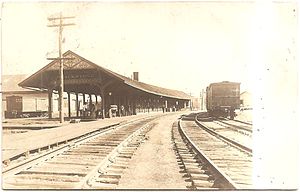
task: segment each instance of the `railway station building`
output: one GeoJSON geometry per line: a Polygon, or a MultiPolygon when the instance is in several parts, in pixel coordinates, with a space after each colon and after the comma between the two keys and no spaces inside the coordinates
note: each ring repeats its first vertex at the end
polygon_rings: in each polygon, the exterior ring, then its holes
{"type": "MultiPolygon", "coordinates": [[[[166,112],[180,110],[189,107],[191,96],[181,91],[163,88],[138,81],[138,72],[133,73],[133,79],[123,76],[108,69],[102,67],[88,60],[69,50],[63,54],[63,57],[71,58],[63,61],[64,75],[64,95],[66,95],[67,111],[67,117],[100,117],[104,118],[108,117],[117,116],[134,115],[140,112],[159,111],[166,112]]],[[[53,102],[53,97],[59,90],[59,71],[60,63],[58,60],[54,60],[44,67],[24,80],[19,83],[19,87],[32,89],[47,93],[48,109],[48,115],[51,119],[56,111],[53,102]]]]}
{"type": "Polygon", "coordinates": [[[245,91],[241,93],[240,96],[241,107],[246,108],[252,108],[252,94],[250,92],[246,91],[245,91]]]}

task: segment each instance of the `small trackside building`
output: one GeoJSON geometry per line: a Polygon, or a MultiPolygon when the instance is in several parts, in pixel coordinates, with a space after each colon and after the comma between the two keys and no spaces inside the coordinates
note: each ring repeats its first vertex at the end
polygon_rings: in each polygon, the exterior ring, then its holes
{"type": "Polygon", "coordinates": [[[47,114],[48,108],[48,103],[47,99],[48,99],[47,91],[30,90],[18,86],[18,83],[23,80],[28,76],[24,74],[20,74],[18,75],[2,75],[2,113],[3,111],[2,118],[7,118],[29,117],[41,116],[47,114]]]}

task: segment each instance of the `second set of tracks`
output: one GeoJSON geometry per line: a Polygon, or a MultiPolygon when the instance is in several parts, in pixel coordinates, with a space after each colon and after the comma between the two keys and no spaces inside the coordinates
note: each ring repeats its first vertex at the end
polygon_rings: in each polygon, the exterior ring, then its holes
{"type": "MultiPolygon", "coordinates": [[[[248,189],[252,188],[252,149],[245,146],[238,139],[232,140],[228,135],[219,133],[212,129],[206,126],[207,122],[202,122],[197,119],[197,114],[190,114],[181,118],[178,122],[173,125],[172,134],[173,132],[174,148],[180,165],[191,184],[190,188],[199,189],[212,189],[216,188],[221,189],[248,189]]],[[[238,132],[237,130],[226,128],[226,132],[236,132],[243,135],[243,131],[238,132]]],[[[238,129],[237,125],[234,129],[238,129]]],[[[246,135],[247,138],[250,135],[246,135]]]]}

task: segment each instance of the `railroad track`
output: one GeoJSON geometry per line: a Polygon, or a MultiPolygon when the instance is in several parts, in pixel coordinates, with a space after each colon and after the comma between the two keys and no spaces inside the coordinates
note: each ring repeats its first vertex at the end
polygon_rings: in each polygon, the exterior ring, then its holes
{"type": "Polygon", "coordinates": [[[252,187],[252,150],[250,150],[246,147],[230,139],[220,135],[213,131],[202,126],[200,122],[195,117],[195,113],[179,120],[178,129],[178,133],[180,133],[180,138],[173,128],[175,147],[176,150],[184,170],[191,181],[191,187],[196,189],[205,188],[237,189],[248,189],[252,187]],[[207,176],[197,176],[197,174],[203,174],[207,176]],[[190,165],[192,169],[188,169],[190,165]]]}
{"type": "Polygon", "coordinates": [[[234,119],[235,120],[231,120],[236,122],[244,125],[248,125],[252,126],[253,124],[249,122],[242,121],[234,119]]]}
{"type": "Polygon", "coordinates": [[[229,126],[240,130],[244,130],[244,131],[252,133],[252,124],[249,124],[245,122],[233,120],[228,120],[224,121],[224,120],[219,119],[216,121],[218,121],[223,124],[229,126]]]}
{"type": "Polygon", "coordinates": [[[235,189],[236,187],[231,179],[218,168],[207,158],[205,154],[201,152],[197,145],[194,144],[186,134],[184,130],[182,129],[180,121],[173,123],[172,130],[172,137],[174,144],[174,149],[177,157],[178,163],[183,172],[186,179],[190,184],[186,187],[189,189],[231,189],[235,189]]]}
{"type": "Polygon", "coordinates": [[[196,116],[196,123],[200,126],[218,136],[232,143],[235,143],[248,152],[252,153],[252,130],[246,130],[237,126],[232,126],[229,124],[225,122],[225,123],[221,120],[214,120],[207,122],[208,121],[205,122],[199,121],[196,116]]]}
{"type": "Polygon", "coordinates": [[[116,149],[107,156],[105,161],[104,161],[97,167],[99,167],[89,174],[88,178],[84,184],[82,188],[91,189],[116,189],[120,179],[124,171],[128,166],[131,158],[134,154],[140,144],[147,140],[146,133],[150,131],[156,124],[152,122],[151,124],[147,124],[133,134],[122,142],[116,149]]]}
{"type": "Polygon", "coordinates": [[[54,148],[44,154],[21,163],[6,167],[2,172],[2,181],[4,189],[61,189],[102,188],[100,189],[114,188],[117,184],[121,176],[123,171],[134,152],[139,145],[145,138],[145,133],[151,129],[153,125],[152,121],[158,117],[150,117],[119,126],[111,127],[107,129],[99,131],[87,136],[54,148]]]}

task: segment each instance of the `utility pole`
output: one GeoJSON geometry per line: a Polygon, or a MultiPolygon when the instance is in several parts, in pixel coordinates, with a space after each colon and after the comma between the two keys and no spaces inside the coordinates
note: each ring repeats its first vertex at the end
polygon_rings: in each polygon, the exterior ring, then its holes
{"type": "Polygon", "coordinates": [[[59,17],[51,17],[47,19],[50,21],[57,21],[60,23],[56,24],[52,24],[47,26],[50,27],[58,27],[59,29],[58,41],[59,43],[59,57],[57,58],[46,58],[49,60],[58,60],[60,64],[59,70],[60,84],[58,92],[59,90],[59,113],[60,123],[62,123],[64,122],[63,105],[63,95],[64,87],[63,76],[64,78],[63,71],[63,60],[66,59],[71,59],[69,58],[63,58],[62,55],[62,35],[63,27],[67,26],[76,25],[73,23],[66,23],[62,22],[66,19],[69,19],[76,18],[72,16],[70,17],[63,17],[61,11],[59,17]]]}

